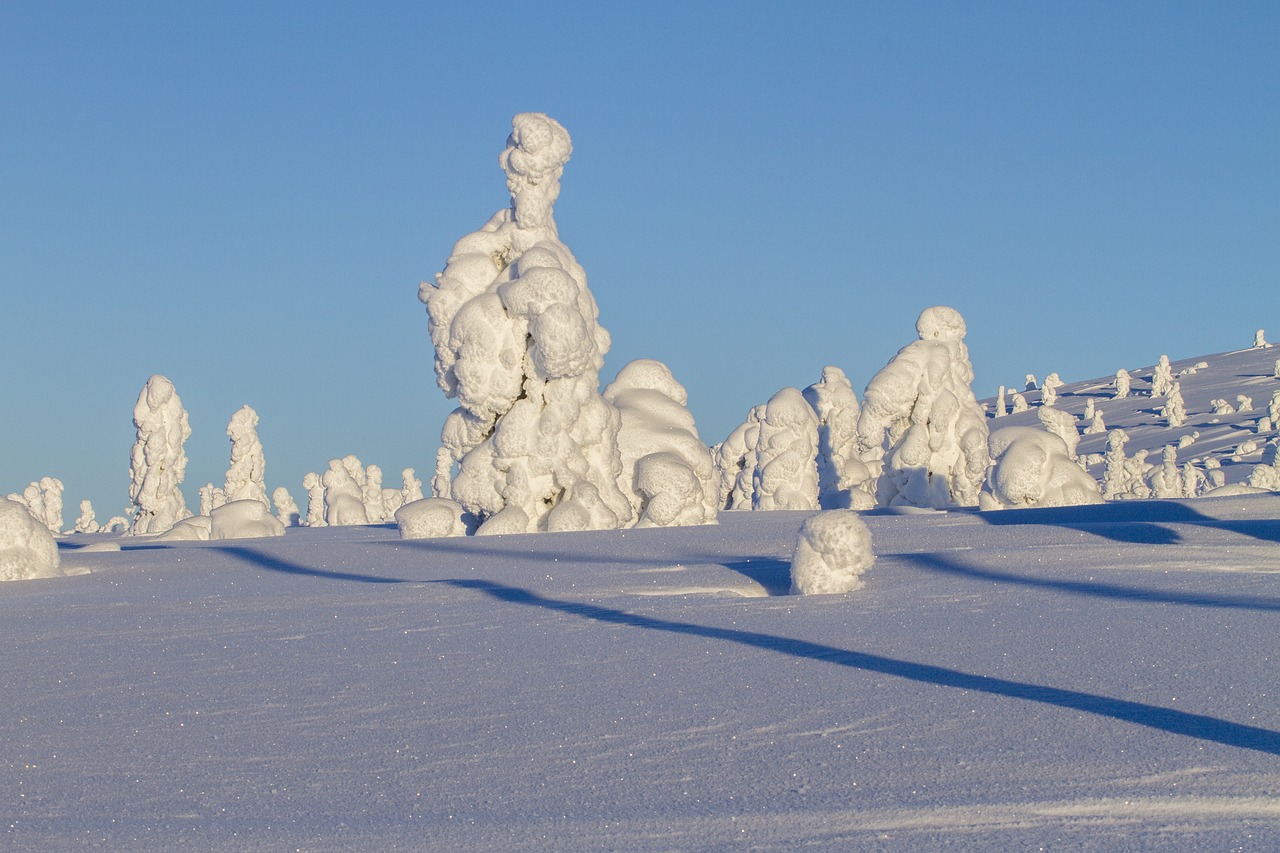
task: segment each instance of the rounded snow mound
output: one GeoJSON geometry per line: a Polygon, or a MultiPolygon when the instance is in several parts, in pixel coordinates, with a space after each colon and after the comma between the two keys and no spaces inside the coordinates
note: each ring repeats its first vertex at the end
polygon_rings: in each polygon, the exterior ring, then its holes
{"type": "Polygon", "coordinates": [[[870,531],[857,512],[850,510],[833,510],[812,515],[801,526],[791,565],[791,594],[824,594],[849,592],[865,586],[860,576],[875,562],[870,531]]]}
{"type": "Polygon", "coordinates": [[[924,310],[919,316],[916,325],[917,331],[921,340],[963,340],[966,334],[966,324],[961,314],[955,309],[945,306],[934,306],[924,310]]]}
{"type": "Polygon", "coordinates": [[[405,504],[395,512],[395,518],[402,539],[425,539],[468,535],[467,526],[463,520],[463,508],[458,502],[444,498],[433,497],[422,499],[405,504]]]}
{"type": "Polygon", "coordinates": [[[0,498],[0,581],[22,580],[62,576],[57,545],[50,531],[33,517],[24,505],[7,498],[0,498]]]}

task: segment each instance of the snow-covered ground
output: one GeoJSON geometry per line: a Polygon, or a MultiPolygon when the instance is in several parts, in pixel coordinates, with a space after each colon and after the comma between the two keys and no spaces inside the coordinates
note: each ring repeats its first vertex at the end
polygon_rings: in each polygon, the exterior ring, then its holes
{"type": "MultiPolygon", "coordinates": [[[[4,711],[0,721],[3,846],[12,849],[494,850],[1095,849],[1275,849],[1280,846],[1280,716],[1275,697],[1280,638],[1280,494],[1000,511],[877,510],[864,514],[879,558],[850,595],[789,596],[789,558],[806,512],[727,512],[718,526],[401,541],[393,525],[289,529],[283,538],[171,543],[72,534],[59,540],[66,577],[0,584],[4,711]]],[[[1182,378],[1188,424],[1169,431],[1149,395],[1112,400],[1102,383],[1066,383],[1057,405],[1078,415],[1092,392],[1108,423],[1130,433],[1129,454],[1199,431],[1181,462],[1216,453],[1230,482],[1243,482],[1258,457],[1228,458],[1249,432],[1276,388],[1274,349],[1204,357],[1210,366],[1182,378]],[[1210,399],[1252,394],[1254,413],[1208,415],[1210,399]]],[[[1081,453],[1103,452],[1105,435],[1083,436],[1081,453]]],[[[1135,392],[1146,392],[1150,367],[1133,371],[1135,392]]],[[[989,424],[1036,423],[1034,410],[989,424]]]]}

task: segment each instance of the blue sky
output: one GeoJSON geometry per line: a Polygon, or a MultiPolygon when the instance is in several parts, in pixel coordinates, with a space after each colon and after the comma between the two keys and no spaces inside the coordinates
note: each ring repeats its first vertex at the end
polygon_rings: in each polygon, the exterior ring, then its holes
{"type": "Polygon", "coordinates": [[[0,330],[6,353],[0,376],[0,494],[48,474],[65,480],[68,523],[86,496],[103,519],[126,508],[132,406],[148,375],[168,375],[191,413],[187,500],[204,481],[221,482],[229,454],[226,421],[244,403],[260,412],[269,486],[286,485],[301,500],[301,476],[348,452],[383,467],[392,483],[406,465],[427,479],[450,402],[436,389],[418,282],[440,271],[454,242],[508,203],[497,159],[516,111],[545,111],[566,125],[576,144],[556,211],[562,238],[582,262],[614,343],[603,379],[637,356],[659,358],[684,382],[705,441],[714,443],[780,387],[816,382],[824,364],[841,365],[858,390],[911,338],[921,308],[948,303],[966,315],[978,394],[1056,369],[1066,381],[1248,345],[1257,327],[1280,329],[1280,5],[1273,3],[701,3],[480,5],[459,3],[73,3],[5,1],[0,12],[0,330]]]}

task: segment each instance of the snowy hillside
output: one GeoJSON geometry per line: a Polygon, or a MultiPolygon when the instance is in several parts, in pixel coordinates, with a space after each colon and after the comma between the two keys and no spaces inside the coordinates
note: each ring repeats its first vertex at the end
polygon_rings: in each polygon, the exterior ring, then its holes
{"type": "MultiPolygon", "coordinates": [[[[1280,718],[1274,695],[1280,647],[1280,495],[1256,494],[1174,501],[1114,501],[1098,506],[998,511],[876,510],[865,514],[879,556],[862,590],[847,595],[788,597],[788,562],[804,512],[727,512],[718,526],[402,541],[393,525],[289,529],[282,538],[172,543],[73,534],[59,540],[65,577],[0,585],[5,662],[0,783],[8,793],[3,838],[8,849],[458,850],[931,849],[1275,849],[1280,843],[1280,718]]],[[[1174,361],[1174,370],[1209,363],[1181,380],[1189,418],[1173,431],[1152,410],[1145,369],[1133,370],[1135,396],[1113,400],[1104,381],[1064,385],[1057,406],[1079,416],[1090,393],[1109,426],[1127,430],[1130,455],[1199,432],[1179,460],[1218,459],[1229,483],[1243,482],[1269,436],[1251,432],[1275,389],[1273,349],[1174,361]],[[1210,415],[1210,400],[1253,396],[1255,412],[1210,415]],[[1259,450],[1230,458],[1246,439],[1259,450]]],[[[1102,453],[1105,435],[1087,435],[1079,451],[1102,453]]],[[[990,423],[1037,422],[1034,408],[990,423]]]]}

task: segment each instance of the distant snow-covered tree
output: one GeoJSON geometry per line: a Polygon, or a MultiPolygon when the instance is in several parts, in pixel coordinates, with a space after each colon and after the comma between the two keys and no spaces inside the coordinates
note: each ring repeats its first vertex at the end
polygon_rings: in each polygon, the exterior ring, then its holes
{"type": "Polygon", "coordinates": [[[821,380],[805,389],[802,393],[818,417],[819,448],[817,461],[819,476],[819,503],[824,510],[845,508],[866,509],[874,506],[874,496],[867,490],[871,485],[868,471],[858,456],[858,439],[857,428],[860,406],[852,386],[843,370],[833,365],[823,368],[821,380]]]}
{"type": "Polygon", "coordinates": [[[1265,340],[1265,333],[1263,329],[1256,330],[1253,344],[1253,348],[1260,349],[1268,348],[1272,345],[1265,340]]]}
{"type": "Polygon", "coordinates": [[[86,499],[80,502],[80,514],[74,524],[73,530],[77,533],[97,533],[101,529],[96,520],[94,510],[90,501],[86,499]]]}
{"type": "Polygon", "coordinates": [[[1166,396],[1173,387],[1174,381],[1171,364],[1167,355],[1162,354],[1153,372],[1151,393],[1153,397],[1159,397],[1166,396]]]}
{"type": "Polygon", "coordinates": [[[402,480],[401,499],[401,505],[405,505],[423,499],[424,495],[422,487],[422,481],[416,477],[414,468],[410,467],[403,469],[401,473],[402,480]]]}
{"type": "Polygon", "coordinates": [[[191,435],[188,415],[171,381],[162,375],[151,375],[144,385],[134,408],[133,418],[136,429],[136,440],[131,451],[130,484],[130,498],[135,509],[128,533],[135,535],[159,533],[169,529],[174,524],[190,516],[180,486],[184,479],[187,460],[183,444],[191,435]]]}
{"type": "Polygon", "coordinates": [[[1044,381],[1041,386],[1042,396],[1042,405],[1048,407],[1056,406],[1057,396],[1057,392],[1064,384],[1056,372],[1052,372],[1046,376],[1044,381]]]}
{"type": "Polygon", "coordinates": [[[347,459],[331,459],[328,465],[328,470],[322,475],[321,482],[324,488],[325,514],[326,524],[330,526],[361,525],[369,523],[364,504],[362,487],[353,477],[352,470],[359,470],[363,477],[363,470],[358,463],[353,466],[346,463],[347,459]]]}
{"type": "Polygon", "coordinates": [[[1181,392],[1180,382],[1174,380],[1165,392],[1166,400],[1164,405],[1161,409],[1161,416],[1167,421],[1169,428],[1176,428],[1185,424],[1187,415],[1183,398],[1181,392]]]}
{"type": "Polygon", "coordinates": [[[1128,434],[1122,429],[1116,428],[1109,431],[1107,435],[1107,450],[1105,456],[1105,466],[1103,482],[1103,497],[1107,500],[1115,499],[1130,492],[1130,487],[1125,446],[1128,441],[1128,434]]]}
{"type": "MultiPolygon", "coordinates": [[[[1077,458],[1077,448],[1080,438],[1080,434],[1074,417],[1067,412],[1051,407],[1041,407],[1038,411],[1038,418],[1045,429],[1060,439],[1066,448],[1069,459],[1074,462],[1077,458]]],[[[1046,378],[1046,388],[1048,383],[1046,378]]]]}
{"type": "Polygon", "coordinates": [[[273,490],[272,499],[276,509],[277,518],[285,528],[299,526],[301,516],[299,508],[286,487],[282,486],[273,490]]]}
{"type": "Polygon", "coordinates": [[[1131,388],[1131,377],[1127,370],[1121,368],[1116,372],[1114,383],[1115,391],[1114,398],[1124,398],[1129,395],[1131,388]]]}
{"type": "Polygon", "coordinates": [[[314,472],[308,472],[303,479],[303,487],[307,490],[308,498],[308,507],[305,524],[309,527],[320,527],[327,526],[325,500],[325,490],[320,476],[314,472]]]}
{"type": "Polygon", "coordinates": [[[231,442],[231,455],[223,489],[224,503],[245,500],[256,500],[270,511],[271,505],[267,495],[265,480],[265,460],[263,446],[257,434],[258,416],[254,409],[246,405],[233,414],[226,430],[231,442]]]}
{"type": "Polygon", "coordinates": [[[1050,507],[1097,503],[1102,501],[1097,482],[1074,461],[1072,453],[1058,434],[1028,426],[1009,426],[993,432],[989,440],[989,452],[995,461],[981,494],[979,506],[984,510],[1009,508],[1050,507]]]}
{"type": "Polygon", "coordinates": [[[1024,395],[1018,392],[1013,392],[1011,396],[1011,413],[1016,414],[1028,411],[1029,407],[1024,395]]]}
{"type": "Polygon", "coordinates": [[[874,476],[878,474],[877,503],[881,505],[904,505],[928,507],[974,506],[989,463],[986,418],[971,389],[973,372],[964,340],[966,329],[962,316],[952,308],[937,305],[922,312],[916,324],[918,339],[905,347],[872,378],[865,391],[858,427],[860,454],[874,476]]]}
{"type": "Polygon", "coordinates": [[[1007,414],[1006,389],[1005,385],[1000,384],[995,404],[994,417],[1002,417],[1007,414]]]}

